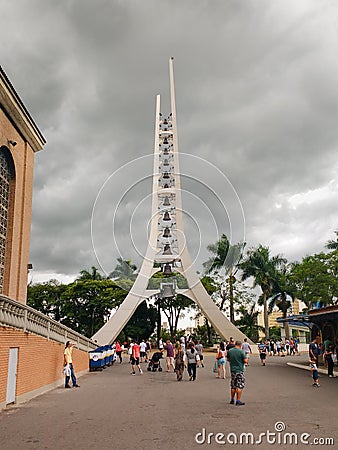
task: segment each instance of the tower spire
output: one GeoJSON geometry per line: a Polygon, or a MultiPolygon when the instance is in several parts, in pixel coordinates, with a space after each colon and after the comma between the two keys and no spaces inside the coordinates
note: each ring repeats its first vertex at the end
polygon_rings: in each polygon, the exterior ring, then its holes
{"type": "Polygon", "coordinates": [[[184,231],[179,163],[177,123],[174,79],[173,56],[169,61],[170,98],[171,113],[165,117],[160,111],[160,96],[156,96],[155,127],[151,225],[147,250],[138,275],[132,288],[119,308],[110,319],[92,338],[102,345],[113,342],[129,320],[139,304],[144,300],[151,297],[166,298],[181,294],[189,298],[196,303],[220,335],[226,338],[232,336],[236,339],[242,339],[246,336],[232,324],[218,308],[206,291],[193,267],[186,243],[184,231]],[[161,284],[161,288],[156,290],[147,289],[150,278],[158,271],[162,271],[164,275],[171,276],[161,284]],[[176,283],[172,277],[174,271],[184,275],[188,288],[179,290],[176,283]]]}

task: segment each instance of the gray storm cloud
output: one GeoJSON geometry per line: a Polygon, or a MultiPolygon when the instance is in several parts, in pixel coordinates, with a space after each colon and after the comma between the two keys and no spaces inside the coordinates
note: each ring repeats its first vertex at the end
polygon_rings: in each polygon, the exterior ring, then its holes
{"type": "MultiPolygon", "coordinates": [[[[31,245],[31,260],[37,275],[44,272],[70,275],[97,263],[91,244],[91,217],[94,201],[105,180],[122,165],[153,151],[155,94],[162,94],[163,112],[168,112],[168,58],[174,54],[180,150],[211,162],[227,176],[237,192],[244,209],[246,242],[250,245],[262,243],[292,260],[321,249],[337,227],[338,128],[335,123],[338,111],[338,35],[338,5],[334,2],[277,0],[256,2],[235,0],[206,2],[182,1],[165,2],[161,1],[59,1],[41,0],[8,2],[0,0],[3,23],[0,33],[2,48],[1,64],[48,141],[44,150],[36,156],[31,245]]],[[[199,206],[187,198],[188,204],[201,224],[203,247],[218,237],[204,225],[207,215],[201,214],[199,206]]],[[[150,211],[145,208],[138,213],[137,239],[142,240],[150,211]]],[[[121,219],[117,231],[125,256],[129,258],[127,228],[121,219]]],[[[212,207],[216,204],[213,198],[187,180],[185,185],[212,207]]],[[[139,167],[127,175],[130,186],[148,170],[139,167]]],[[[112,198],[107,198],[102,219],[108,221],[114,205],[112,198]]],[[[135,204],[129,198],[132,209],[147,192],[146,184],[135,198],[135,204]]],[[[191,228],[189,245],[196,248],[199,238],[191,228]]],[[[113,267],[117,253],[111,245],[107,257],[113,267]]],[[[220,233],[229,231],[226,221],[220,233]]],[[[201,259],[208,256],[204,249],[201,259]]]]}

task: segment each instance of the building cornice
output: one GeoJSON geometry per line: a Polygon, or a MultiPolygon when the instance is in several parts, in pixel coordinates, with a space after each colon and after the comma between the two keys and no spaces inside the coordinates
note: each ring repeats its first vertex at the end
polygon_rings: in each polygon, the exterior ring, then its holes
{"type": "Polygon", "coordinates": [[[5,112],[11,119],[19,131],[29,144],[34,152],[40,151],[47,142],[32,118],[1,66],[0,67],[0,103],[5,112]]]}

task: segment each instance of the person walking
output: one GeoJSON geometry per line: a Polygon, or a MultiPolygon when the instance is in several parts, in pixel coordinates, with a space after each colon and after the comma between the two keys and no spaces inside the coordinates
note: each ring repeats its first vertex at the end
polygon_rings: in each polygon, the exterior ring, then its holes
{"type": "Polygon", "coordinates": [[[181,336],[180,340],[180,344],[181,346],[183,351],[185,351],[186,347],[186,341],[184,336],[181,336]]]}
{"type": "Polygon", "coordinates": [[[150,358],[151,346],[151,342],[150,344],[149,339],[147,339],[146,342],[146,358],[145,362],[148,362],[150,358]]]}
{"type": "Polygon", "coordinates": [[[326,361],[328,369],[328,377],[332,378],[336,377],[335,376],[333,372],[334,366],[333,356],[332,358],[333,352],[333,347],[334,346],[330,345],[326,348],[324,355],[324,357],[326,361]]]}
{"type": "Polygon", "coordinates": [[[175,345],[175,357],[174,355],[175,363],[175,368],[174,370],[177,376],[177,381],[182,381],[184,369],[185,359],[185,354],[183,349],[179,342],[175,345]]]}
{"type": "Polygon", "coordinates": [[[247,342],[247,338],[244,338],[244,342],[243,342],[241,347],[245,354],[247,359],[248,359],[248,364],[246,365],[249,365],[249,358],[251,353],[252,355],[252,350],[250,344],[247,342]]]}
{"type": "Polygon", "coordinates": [[[189,377],[189,381],[195,381],[196,379],[197,358],[197,352],[192,341],[188,344],[188,348],[186,352],[187,361],[188,367],[187,366],[189,377]]]}
{"type": "Polygon", "coordinates": [[[314,337],[309,345],[309,357],[312,362],[313,360],[318,367],[318,358],[320,354],[319,339],[319,337],[315,336],[317,337],[314,337]]]}
{"type": "Polygon", "coordinates": [[[165,349],[167,353],[166,358],[167,368],[167,372],[170,373],[170,367],[173,367],[174,372],[175,371],[174,356],[174,348],[170,340],[167,340],[165,345],[164,348],[165,349]]]}
{"type": "Polygon", "coordinates": [[[140,344],[140,361],[142,364],[145,359],[146,361],[146,349],[147,347],[144,339],[143,338],[140,344]]]}
{"type": "Polygon", "coordinates": [[[278,356],[280,356],[281,352],[281,341],[278,339],[276,342],[276,348],[278,356]]]}
{"type": "Polygon", "coordinates": [[[298,338],[294,338],[294,347],[295,355],[296,353],[299,357],[300,356],[299,347],[299,343],[298,338]]]}
{"type": "Polygon", "coordinates": [[[122,348],[119,341],[116,341],[115,344],[115,348],[116,354],[119,358],[120,364],[122,363],[122,348]]]}
{"type": "Polygon", "coordinates": [[[140,366],[140,346],[136,341],[132,347],[132,351],[131,360],[132,370],[131,374],[134,375],[135,375],[135,366],[137,366],[139,370],[140,375],[144,374],[140,366]]]}
{"type": "Polygon", "coordinates": [[[196,343],[195,348],[199,357],[199,362],[197,367],[201,367],[204,368],[203,359],[203,346],[199,339],[198,341],[197,339],[197,345],[196,343]]]}
{"type": "Polygon", "coordinates": [[[229,342],[226,346],[226,351],[228,351],[232,348],[235,347],[235,342],[233,337],[230,337],[230,341],[229,342]]]}
{"type": "Polygon", "coordinates": [[[320,387],[319,380],[318,370],[317,361],[315,358],[312,357],[311,356],[309,361],[310,363],[310,368],[312,372],[313,382],[313,387],[319,388],[320,387]]]}
{"type": "Polygon", "coordinates": [[[266,365],[266,361],[267,349],[265,343],[264,344],[262,340],[258,345],[258,347],[261,363],[264,367],[266,365]]]}
{"type": "Polygon", "coordinates": [[[246,404],[241,401],[242,392],[245,386],[244,366],[247,365],[248,361],[244,352],[241,348],[241,341],[236,341],[234,347],[229,350],[227,354],[227,358],[230,364],[231,378],[231,397],[230,404],[236,404],[236,406],[241,406],[246,404]]]}
{"type": "Polygon", "coordinates": [[[77,381],[74,370],[73,363],[72,355],[74,344],[67,340],[64,352],[64,361],[65,383],[65,388],[72,388],[69,384],[71,377],[72,381],[73,387],[80,387],[77,383],[77,381]]]}
{"type": "Polygon", "coordinates": [[[221,378],[221,370],[222,372],[222,378],[225,379],[226,377],[226,369],[225,364],[226,366],[226,360],[227,350],[226,350],[224,341],[221,341],[216,358],[217,366],[217,374],[216,378],[221,378]]]}

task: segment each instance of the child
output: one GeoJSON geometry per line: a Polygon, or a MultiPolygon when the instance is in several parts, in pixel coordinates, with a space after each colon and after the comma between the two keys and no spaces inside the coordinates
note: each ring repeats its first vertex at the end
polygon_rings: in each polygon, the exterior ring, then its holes
{"type": "Polygon", "coordinates": [[[310,364],[310,367],[312,372],[313,380],[314,381],[313,386],[318,388],[320,385],[318,381],[319,376],[318,375],[317,361],[315,359],[311,359],[309,360],[310,364]]]}

